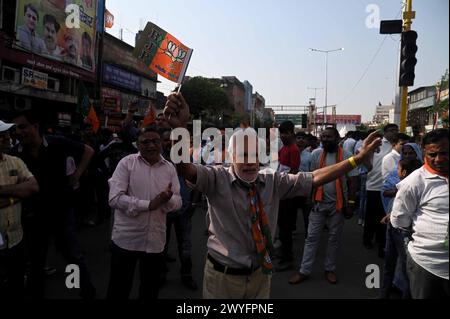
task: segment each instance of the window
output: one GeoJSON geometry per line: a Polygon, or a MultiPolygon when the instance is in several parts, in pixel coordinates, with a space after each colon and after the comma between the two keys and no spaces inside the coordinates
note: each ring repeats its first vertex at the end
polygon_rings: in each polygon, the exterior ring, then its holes
{"type": "Polygon", "coordinates": [[[56,92],[59,92],[60,84],[59,80],[54,78],[50,78],[49,76],[48,81],[48,85],[47,83],[48,90],[56,92]]]}

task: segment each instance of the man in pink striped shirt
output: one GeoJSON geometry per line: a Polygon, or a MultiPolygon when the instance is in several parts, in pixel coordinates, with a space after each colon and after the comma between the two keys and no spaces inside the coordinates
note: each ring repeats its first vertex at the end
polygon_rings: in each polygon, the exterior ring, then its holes
{"type": "Polygon", "coordinates": [[[140,130],[137,145],[140,153],[128,156],[120,161],[112,177],[109,181],[110,189],[109,202],[111,207],[115,209],[112,236],[112,255],[110,279],[107,299],[128,299],[131,291],[136,265],[139,261],[140,273],[139,299],[154,299],[158,297],[160,276],[163,270],[164,257],[163,252],[166,239],[166,214],[181,208],[182,204],[179,181],[175,167],[161,156],[161,138],[156,126],[150,126],[140,130]]]}

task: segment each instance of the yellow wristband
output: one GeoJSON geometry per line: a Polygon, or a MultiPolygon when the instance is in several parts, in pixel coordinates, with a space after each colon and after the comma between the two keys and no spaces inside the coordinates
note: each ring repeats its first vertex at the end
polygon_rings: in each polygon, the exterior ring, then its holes
{"type": "Polygon", "coordinates": [[[9,198],[10,204],[10,206],[13,206],[15,204],[15,200],[11,197],[9,198]]]}
{"type": "Polygon", "coordinates": [[[354,158],[355,157],[350,157],[348,160],[351,165],[355,170],[358,166],[354,158]]]}

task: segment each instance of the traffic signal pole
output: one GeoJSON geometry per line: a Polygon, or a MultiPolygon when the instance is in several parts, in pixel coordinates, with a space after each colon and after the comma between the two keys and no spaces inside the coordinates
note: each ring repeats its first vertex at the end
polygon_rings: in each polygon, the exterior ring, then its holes
{"type": "MultiPolygon", "coordinates": [[[[406,133],[407,118],[408,110],[407,102],[408,94],[408,86],[403,86],[401,89],[401,111],[400,126],[400,130],[402,133],[406,133]]],[[[412,21],[415,17],[415,11],[412,10],[412,0],[406,0],[406,5],[403,13],[404,27],[404,32],[411,30],[412,21]]]]}

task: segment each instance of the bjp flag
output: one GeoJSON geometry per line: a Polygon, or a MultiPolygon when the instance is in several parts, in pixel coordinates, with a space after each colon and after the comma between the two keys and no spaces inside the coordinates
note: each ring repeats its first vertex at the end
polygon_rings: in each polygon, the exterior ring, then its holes
{"type": "Polygon", "coordinates": [[[87,117],[86,120],[86,121],[92,125],[92,129],[94,133],[97,133],[100,127],[100,122],[93,106],[91,106],[87,117]]]}
{"type": "Polygon", "coordinates": [[[137,44],[134,51],[134,55],[145,63],[151,70],[164,77],[172,81],[180,84],[182,81],[186,72],[193,50],[186,46],[173,36],[154,24],[149,22],[143,32],[139,34],[137,44]]]}
{"type": "Polygon", "coordinates": [[[152,124],[156,121],[156,113],[154,108],[152,107],[154,106],[150,106],[146,116],[145,117],[142,122],[141,127],[144,128],[152,124]]]}
{"type": "Polygon", "coordinates": [[[105,24],[105,28],[112,28],[114,24],[114,15],[113,15],[106,9],[105,8],[104,18],[105,24]]]}

